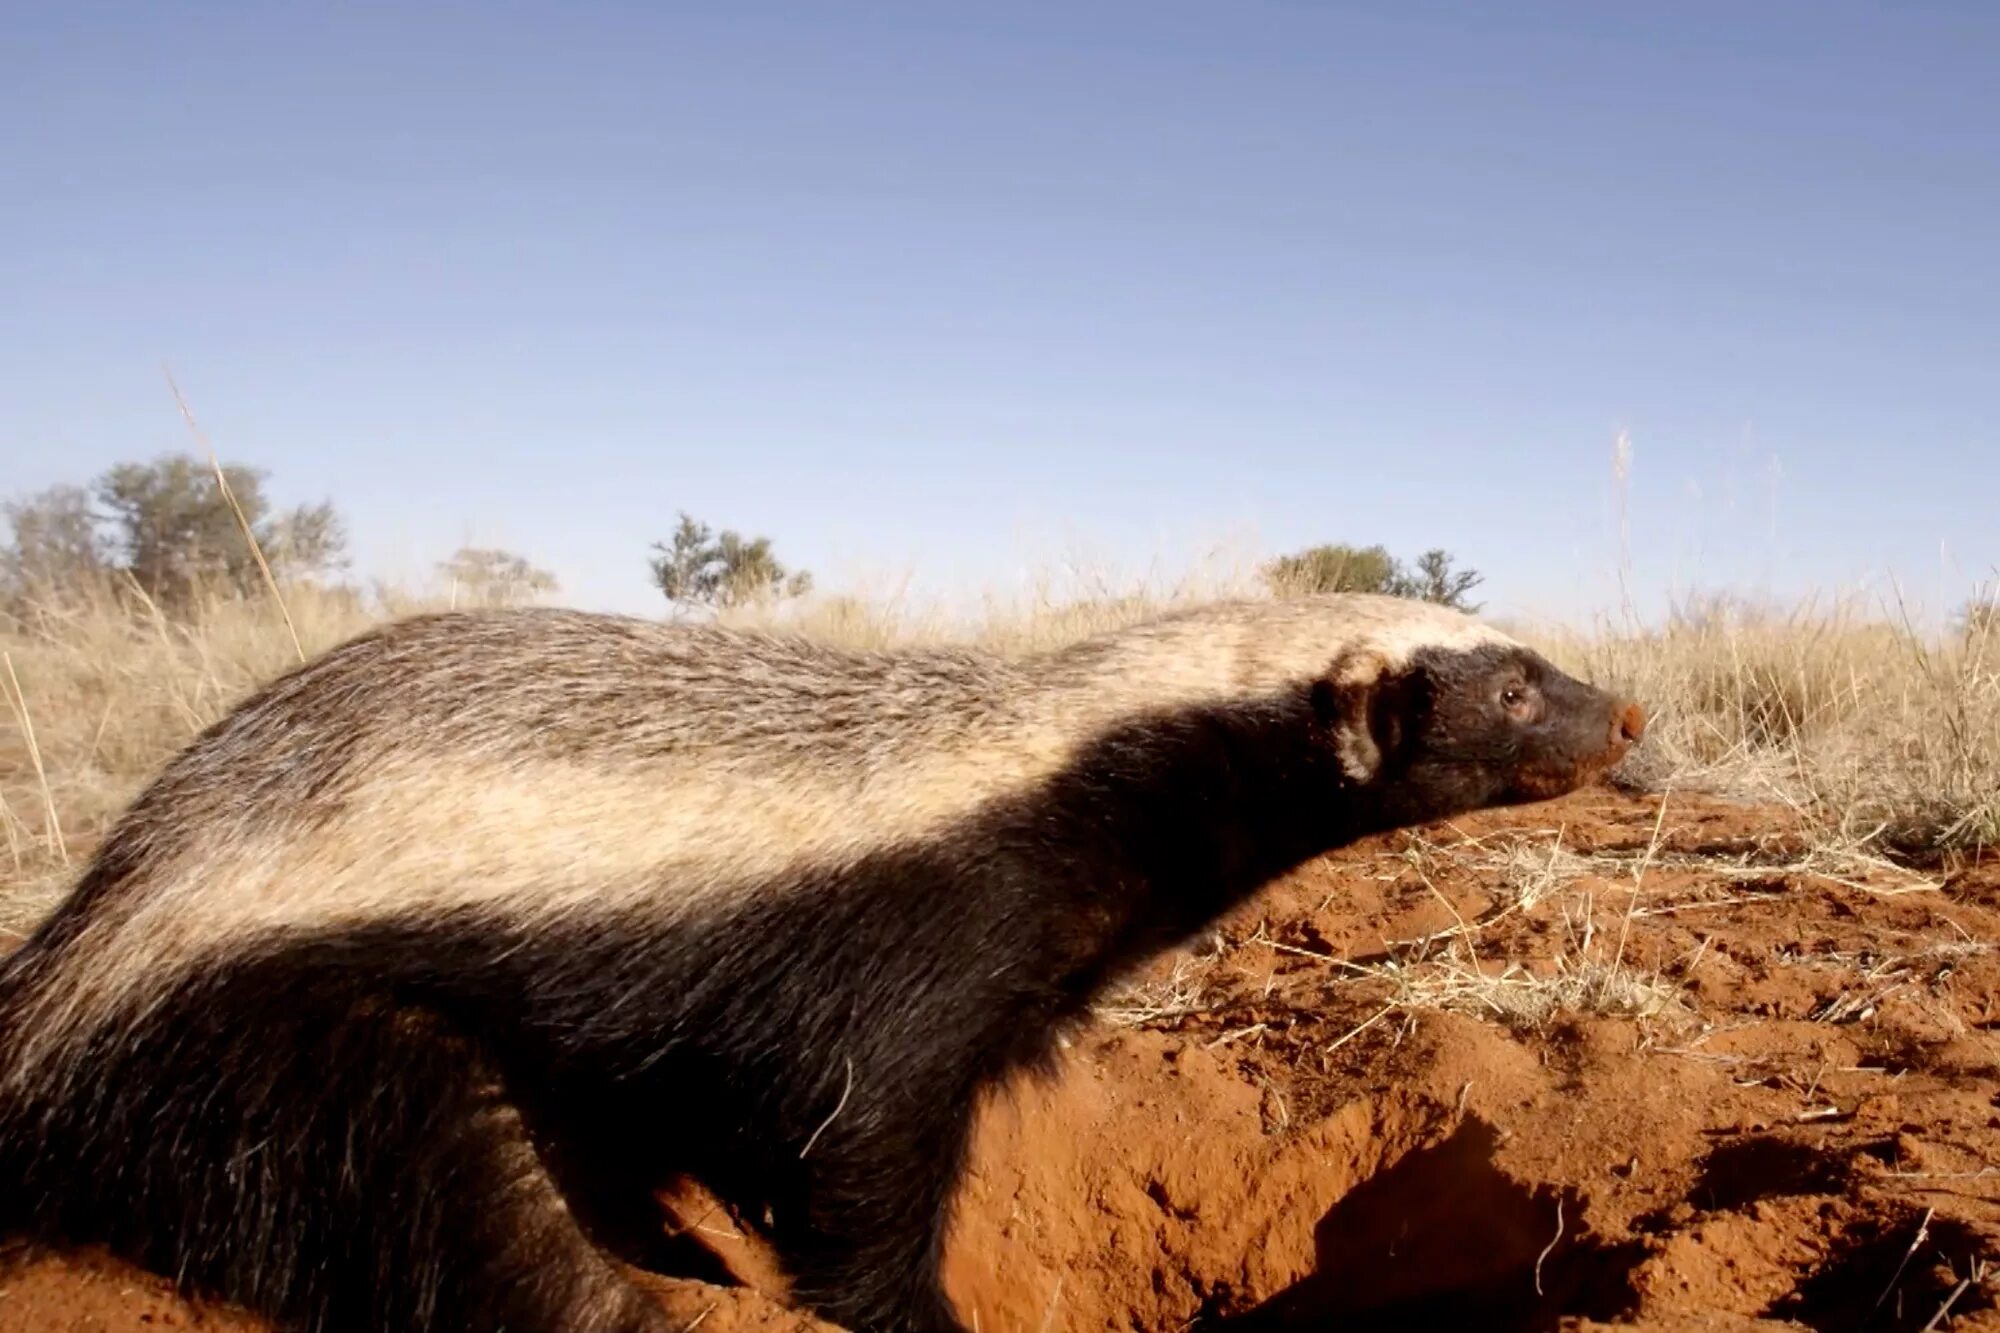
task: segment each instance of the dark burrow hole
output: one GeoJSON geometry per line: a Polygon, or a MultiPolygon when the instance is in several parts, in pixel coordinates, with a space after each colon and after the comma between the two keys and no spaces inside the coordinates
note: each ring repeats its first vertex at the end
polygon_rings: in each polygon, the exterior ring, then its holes
{"type": "Polygon", "coordinates": [[[1959,1292],[1961,1282],[1973,1276],[1982,1259],[1991,1269],[1997,1258],[1974,1230],[1956,1221],[1900,1212],[1894,1217],[1861,1224],[1844,1235],[1824,1264],[1766,1312],[1770,1317],[1794,1320],[1820,1333],[1915,1333],[1928,1327],[1949,1328],[1951,1320],[1994,1307],[1992,1287],[1976,1280],[1959,1292]],[[1936,1318],[1950,1299],[1949,1319],[1936,1318]]]}
{"type": "Polygon", "coordinates": [[[1344,1331],[1463,1327],[1506,1333],[1555,1331],[1566,1317],[1617,1318],[1635,1303],[1630,1274],[1646,1253],[1642,1244],[1607,1246],[1578,1234],[1582,1200],[1573,1194],[1528,1186],[1505,1175],[1494,1164],[1495,1133],[1485,1123],[1470,1119],[1446,1140],[1414,1150],[1340,1199],[1315,1227],[1316,1271],[1251,1311],[1197,1323],[1199,1333],[1286,1333],[1337,1328],[1344,1331]]]}
{"type": "Polygon", "coordinates": [[[1688,1196],[1689,1203],[1708,1211],[1736,1211],[1765,1198],[1845,1193],[1852,1178],[1855,1159],[1864,1155],[1881,1160],[1894,1155],[1893,1145],[1874,1142],[1831,1149],[1775,1135],[1746,1138],[1716,1147],[1703,1158],[1699,1177],[1688,1196]]]}

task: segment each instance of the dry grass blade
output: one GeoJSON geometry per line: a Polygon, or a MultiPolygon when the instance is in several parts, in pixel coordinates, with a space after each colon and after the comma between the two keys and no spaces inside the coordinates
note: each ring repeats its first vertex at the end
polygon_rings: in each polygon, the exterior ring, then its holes
{"type": "Polygon", "coordinates": [[[170,371],[163,367],[169,387],[186,424],[208,457],[222,495],[233,513],[283,620],[297,659],[302,664],[306,659],[306,654],[290,611],[248,519],[229,486],[223,467],[182,394],[170,371]]]}
{"type": "Polygon", "coordinates": [[[1543,1294],[1542,1272],[1545,1261],[1561,1241],[1564,1233],[1563,1199],[1558,1195],[1556,1202],[1556,1229],[1555,1234],[1544,1249],[1538,1254],[1533,1271],[1535,1292],[1538,1296],[1543,1294]]]}
{"type": "Polygon", "coordinates": [[[1870,1317],[1879,1312],[1894,1293],[1912,1261],[1930,1235],[1930,1224],[1934,1215],[1934,1209],[1926,1208],[1909,1246],[1888,1283],[1870,1310],[1870,1317]]]}
{"type": "Polygon", "coordinates": [[[1168,976],[1152,982],[1130,982],[1117,986],[1099,1002],[1094,1010],[1098,1017],[1117,1026],[1135,1027],[1173,1019],[1204,1011],[1206,1007],[1203,979],[1220,959],[1218,950],[1207,956],[1184,954],[1176,958],[1168,976]]]}
{"type": "Polygon", "coordinates": [[[1657,856],[1665,826],[1665,818],[1669,801],[1668,793],[1662,792],[1654,827],[1646,852],[1634,870],[1632,880],[1632,893],[1621,921],[1619,938],[1611,967],[1614,972],[1621,967],[1628,942],[1631,923],[1638,906],[1639,898],[1645,875],[1657,856]]]}
{"type": "Polygon", "coordinates": [[[1984,1286],[1986,1278],[1986,1265],[1982,1260],[1975,1263],[1971,1274],[1958,1282],[1946,1296],[1937,1310],[1923,1326],[1921,1333],[1932,1333],[1943,1326],[1952,1309],[1973,1285],[1984,1286]]]}
{"type": "Polygon", "coordinates": [[[57,806],[34,729],[26,698],[15,670],[11,653],[0,652],[0,663],[4,663],[10,691],[8,701],[24,740],[41,793],[46,814],[48,836],[63,866],[69,865],[68,848],[63,835],[57,806]]]}
{"type": "Polygon", "coordinates": [[[1511,843],[1501,859],[1501,871],[1520,910],[1530,911],[1589,872],[1590,862],[1584,857],[1563,847],[1562,841],[1567,828],[1558,829],[1554,843],[1543,854],[1532,841],[1520,840],[1511,843]]]}

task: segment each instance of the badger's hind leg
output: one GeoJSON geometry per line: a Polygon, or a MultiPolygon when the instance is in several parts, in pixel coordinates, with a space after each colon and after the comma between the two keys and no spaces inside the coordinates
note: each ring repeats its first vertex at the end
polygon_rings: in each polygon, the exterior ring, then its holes
{"type": "Polygon", "coordinates": [[[966,1154],[972,1118],[972,1096],[940,1079],[920,1098],[902,1105],[874,1106],[869,1115],[843,1124],[837,1115],[810,1144],[810,1152],[781,1170],[774,1192],[772,1238],[797,1300],[836,1324],[865,1333],[967,1333],[943,1287],[940,1271],[957,1181],[966,1154]]]}
{"type": "Polygon", "coordinates": [[[531,1141],[519,1111],[492,1088],[476,1111],[459,1145],[414,1183],[416,1188],[443,1189],[429,1239],[439,1274],[457,1273],[441,1282],[438,1329],[489,1329],[589,1333],[663,1333],[670,1326],[662,1309],[621,1275],[582,1227],[531,1141]]]}
{"type": "Polygon", "coordinates": [[[30,1230],[54,1242],[99,1243],[202,1294],[236,1301],[299,1333],[392,1329],[405,1333],[664,1333],[670,1326],[662,1310],[614,1267],[574,1218],[501,1081],[477,1045],[436,1014],[338,994],[341,988],[267,968],[187,984],[139,1019],[110,1025],[73,1053],[77,1066],[39,1079],[32,1103],[0,1113],[0,1189],[19,1184],[30,1230]]]}

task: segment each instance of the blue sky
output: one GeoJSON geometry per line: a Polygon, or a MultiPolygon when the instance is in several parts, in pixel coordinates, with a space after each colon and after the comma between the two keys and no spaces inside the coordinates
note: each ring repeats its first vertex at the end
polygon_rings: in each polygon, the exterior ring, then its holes
{"type": "Polygon", "coordinates": [[[649,4],[151,5],[80,1],[0,10],[0,491],[19,493],[188,444],[160,371],[168,362],[224,455],[270,468],[279,499],[334,499],[365,571],[409,575],[464,541],[505,544],[558,571],[573,603],[651,610],[644,556],[677,510],[763,534],[828,585],[921,569],[919,589],[1005,588],[1066,553],[1132,570],[1219,543],[1271,552],[1329,539],[1451,549],[1487,573],[1491,609],[1575,615],[1611,605],[1618,554],[1612,441],[1629,431],[1630,570],[1643,604],[1697,584],[1791,595],[1903,584],[1922,603],[1951,602],[2000,565],[2000,78],[2000,9],[1988,3],[1534,4],[649,4]]]}

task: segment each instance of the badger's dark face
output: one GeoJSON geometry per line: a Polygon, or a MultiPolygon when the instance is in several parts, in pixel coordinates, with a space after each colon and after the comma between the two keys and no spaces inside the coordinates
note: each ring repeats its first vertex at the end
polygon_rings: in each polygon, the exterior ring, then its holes
{"type": "Polygon", "coordinates": [[[1348,735],[1366,731],[1352,750],[1362,758],[1348,767],[1390,796],[1399,821],[1441,816],[1486,807],[1555,797],[1584,786],[1621,761],[1645,731],[1640,706],[1578,681],[1524,646],[1495,645],[1418,651],[1404,670],[1386,673],[1348,697],[1348,735]]]}
{"type": "Polygon", "coordinates": [[[1466,650],[1419,653],[1401,682],[1400,714],[1407,733],[1385,751],[1414,795],[1425,804],[1458,810],[1556,797],[1585,785],[1622,760],[1645,730],[1641,708],[1575,679],[1526,648],[1488,646],[1466,650]]]}

